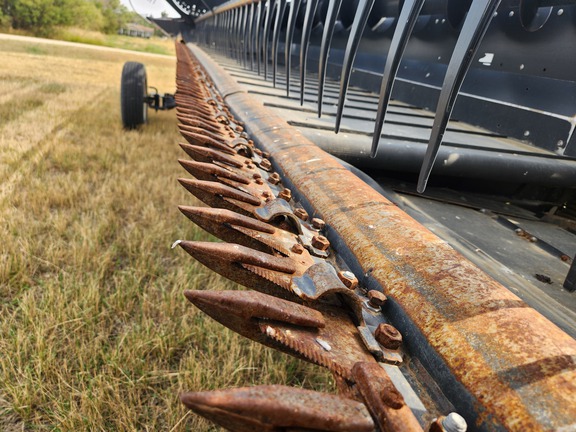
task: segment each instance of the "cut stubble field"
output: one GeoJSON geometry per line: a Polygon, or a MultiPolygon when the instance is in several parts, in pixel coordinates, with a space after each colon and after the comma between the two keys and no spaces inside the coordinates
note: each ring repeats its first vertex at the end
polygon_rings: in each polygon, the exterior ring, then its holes
{"type": "Polygon", "coordinates": [[[174,92],[175,59],[171,57],[26,40],[0,40],[0,253],[0,430],[98,430],[203,431],[217,429],[186,411],[177,398],[180,392],[266,383],[279,383],[331,391],[333,383],[328,373],[243,339],[196,310],[182,295],[184,289],[237,289],[235,285],[211,273],[180,250],[169,248],[175,239],[207,240],[210,236],[194,226],[176,209],[178,204],[199,205],[175,180],[184,175],[178,164],[180,139],[174,112],[151,113],[149,124],[137,131],[123,131],[119,120],[119,78],[124,61],[140,61],[147,65],[148,83],[165,92],[174,92]]]}

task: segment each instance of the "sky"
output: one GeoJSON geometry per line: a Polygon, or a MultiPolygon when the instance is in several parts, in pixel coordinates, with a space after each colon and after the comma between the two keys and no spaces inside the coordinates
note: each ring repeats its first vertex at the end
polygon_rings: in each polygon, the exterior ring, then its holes
{"type": "Polygon", "coordinates": [[[147,16],[160,17],[162,12],[165,11],[169,14],[170,17],[180,17],[169,4],[163,0],[121,0],[122,4],[132,11],[135,10],[139,14],[143,16],[147,16]]]}

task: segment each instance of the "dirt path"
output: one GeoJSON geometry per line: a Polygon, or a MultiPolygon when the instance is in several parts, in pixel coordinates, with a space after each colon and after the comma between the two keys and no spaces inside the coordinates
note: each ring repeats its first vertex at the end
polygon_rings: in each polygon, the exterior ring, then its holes
{"type": "MultiPolygon", "coordinates": [[[[38,44],[45,44],[86,49],[102,51],[115,52],[127,54],[134,53],[132,51],[116,48],[70,42],[49,39],[7,34],[0,34],[0,41],[17,41],[38,44]]],[[[174,58],[174,56],[168,55],[149,53],[138,52],[138,55],[141,55],[145,57],[174,58]]]]}

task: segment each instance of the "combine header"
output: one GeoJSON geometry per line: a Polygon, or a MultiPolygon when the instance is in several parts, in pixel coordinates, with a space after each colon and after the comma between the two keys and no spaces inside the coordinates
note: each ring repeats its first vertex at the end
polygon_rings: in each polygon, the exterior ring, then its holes
{"type": "Polygon", "coordinates": [[[257,0],[210,4],[175,4],[182,12],[179,31],[176,106],[186,156],[179,164],[194,178],[180,178],[181,185],[210,207],[179,207],[187,218],[225,242],[179,241],[175,243],[207,267],[251,289],[247,291],[185,291],[186,299],[216,320],[247,338],[330,369],[336,380],[339,396],[283,386],[261,386],[181,394],[181,401],[193,411],[232,431],[576,431],[576,279],[576,160],[576,55],[576,7],[572,1],[522,0],[356,0],[257,0]]]}

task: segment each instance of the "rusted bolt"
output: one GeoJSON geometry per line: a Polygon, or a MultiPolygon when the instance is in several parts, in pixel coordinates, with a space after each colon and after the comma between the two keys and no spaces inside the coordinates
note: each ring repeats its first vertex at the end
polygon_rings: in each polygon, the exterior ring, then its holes
{"type": "Polygon", "coordinates": [[[538,241],[538,240],[535,236],[531,236],[529,239],[530,242],[534,243],[538,241]]]}
{"type": "Polygon", "coordinates": [[[284,188],[278,195],[278,197],[287,201],[290,201],[292,196],[291,194],[291,190],[287,188],[284,188]]]}
{"type": "Polygon", "coordinates": [[[271,173],[268,178],[268,182],[274,185],[277,185],[280,181],[280,177],[278,173],[271,173]]]}
{"type": "MultiPolygon", "coordinates": [[[[258,148],[254,148],[254,153],[255,153],[260,156],[262,157],[262,151],[259,149],[258,148]]],[[[252,140],[249,140],[249,144],[250,144],[252,140]]],[[[253,145],[253,142],[252,143],[253,145]]]]}
{"type": "Polygon", "coordinates": [[[384,294],[379,291],[375,290],[370,290],[368,293],[369,302],[370,306],[375,307],[373,308],[378,308],[382,307],[387,300],[387,298],[384,294]]]}
{"type": "Polygon", "coordinates": [[[315,235],[312,239],[312,243],[311,241],[313,247],[322,251],[323,251],[327,250],[330,245],[330,244],[327,238],[323,236],[319,235],[315,235]]]}
{"type": "Polygon", "coordinates": [[[375,333],[375,337],[378,342],[383,346],[388,349],[394,350],[399,348],[402,343],[402,336],[400,332],[394,327],[388,324],[382,323],[377,327],[375,333]]]}
{"type": "Polygon", "coordinates": [[[308,214],[305,209],[301,208],[296,208],[294,211],[294,213],[297,217],[303,221],[306,221],[308,218],[308,214]]]}
{"type": "Polygon", "coordinates": [[[235,131],[240,133],[244,131],[244,130],[242,126],[236,126],[235,129],[235,131]]]}
{"type": "Polygon", "coordinates": [[[297,243],[292,246],[291,251],[297,254],[301,254],[304,252],[304,248],[301,244],[297,243]]]}
{"type": "Polygon", "coordinates": [[[264,198],[268,198],[271,197],[271,193],[268,191],[264,191],[263,190],[262,195],[264,198]]]}
{"type": "Polygon", "coordinates": [[[272,166],[270,161],[269,160],[264,158],[265,159],[262,159],[260,163],[260,167],[265,170],[267,170],[271,169],[272,166]]]}
{"type": "Polygon", "coordinates": [[[260,173],[257,172],[253,174],[253,179],[258,180],[256,179],[261,179],[262,177],[260,173]]]}
{"type": "Polygon", "coordinates": [[[269,159],[270,157],[270,153],[265,151],[262,151],[261,157],[262,156],[264,158],[269,159]]]}
{"type": "Polygon", "coordinates": [[[235,136],[236,136],[234,132],[230,131],[229,133],[229,137],[231,138],[235,138],[235,136]]]}
{"type": "Polygon", "coordinates": [[[216,121],[223,124],[229,124],[229,120],[226,116],[222,115],[216,117],[216,121]]]}
{"type": "Polygon", "coordinates": [[[352,272],[348,271],[340,271],[338,274],[339,279],[343,282],[346,287],[352,290],[356,288],[358,284],[358,280],[352,272]]]}
{"type": "Polygon", "coordinates": [[[250,140],[249,138],[248,143],[250,146],[254,146],[254,142],[251,138],[250,140]]]}
{"type": "Polygon", "coordinates": [[[255,166],[249,163],[250,164],[246,164],[246,168],[250,169],[254,169],[255,167],[255,166]]]}
{"type": "Polygon", "coordinates": [[[317,218],[313,218],[311,222],[313,227],[318,230],[322,230],[325,226],[325,222],[321,219],[317,218]]]}
{"type": "Polygon", "coordinates": [[[256,178],[255,181],[256,184],[259,185],[263,185],[264,183],[263,179],[261,178],[256,178]]]}

